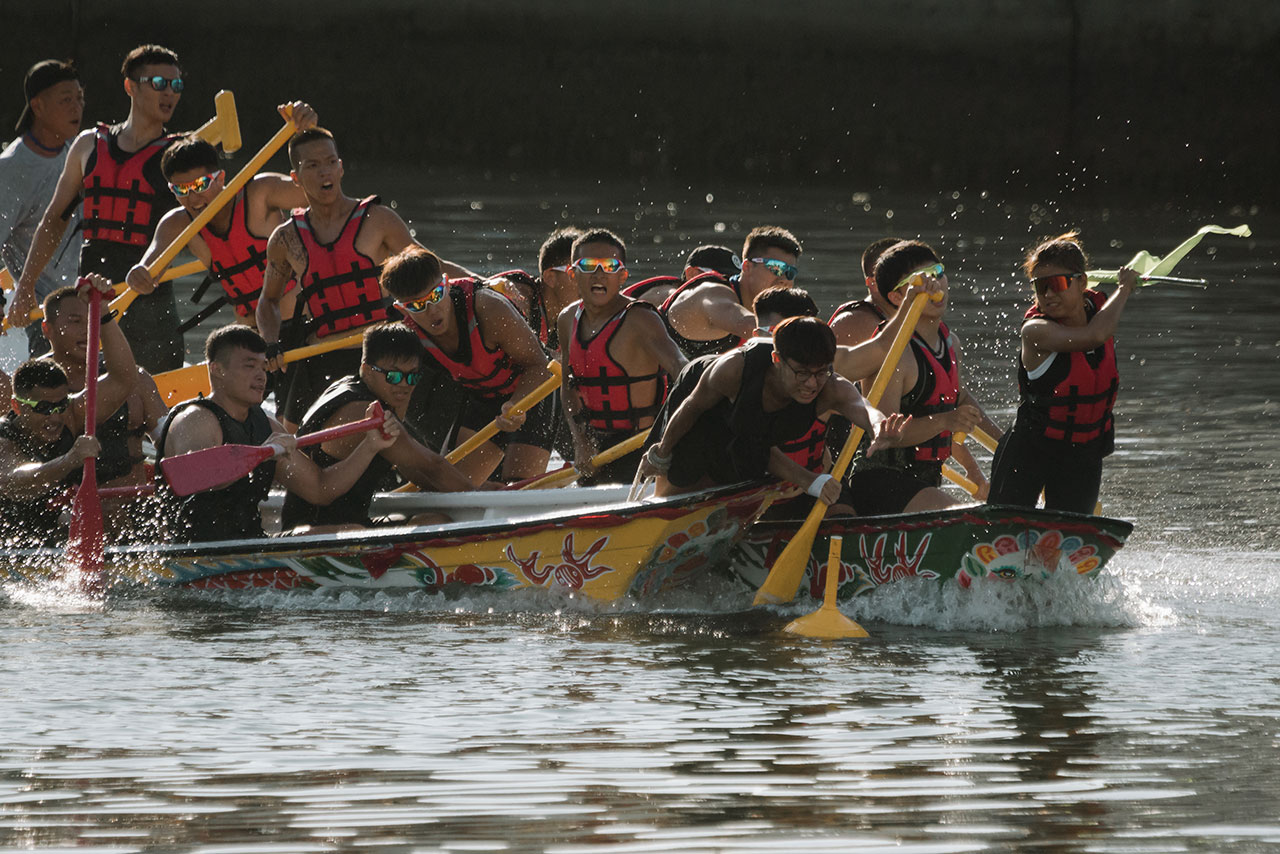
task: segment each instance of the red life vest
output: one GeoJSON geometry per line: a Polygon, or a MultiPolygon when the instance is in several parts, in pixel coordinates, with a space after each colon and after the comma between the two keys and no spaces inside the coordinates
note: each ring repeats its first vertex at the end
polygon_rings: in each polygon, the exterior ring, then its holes
{"type": "Polygon", "coordinates": [[[635,299],[639,299],[651,289],[662,286],[667,286],[679,289],[682,284],[681,277],[661,275],[638,281],[625,287],[620,291],[623,295],[635,299]]]}
{"type": "Polygon", "coordinates": [[[665,390],[661,381],[661,372],[637,376],[629,375],[609,354],[609,345],[631,309],[655,310],[651,304],[641,301],[631,301],[609,319],[589,341],[582,341],[580,327],[583,308],[579,302],[575,313],[568,353],[571,384],[577,392],[585,410],[578,417],[593,429],[604,431],[638,431],[652,422],[661,405],[665,390]],[[653,403],[643,406],[636,406],[632,389],[638,390],[641,386],[650,389],[653,403]]]}
{"type": "Polygon", "coordinates": [[[816,418],[807,432],[801,437],[780,442],[777,446],[785,455],[807,470],[814,472],[825,472],[825,457],[827,422],[816,418]]]}
{"type": "Polygon", "coordinates": [[[370,207],[380,201],[379,196],[370,196],[357,204],[336,240],[330,244],[321,244],[314,235],[307,209],[294,210],[292,221],[307,253],[307,267],[300,279],[302,287],[297,304],[305,304],[311,316],[308,330],[320,338],[339,332],[355,329],[388,319],[392,299],[384,294],[379,283],[381,266],[356,250],[355,244],[370,207]]]}
{"type": "MultiPolygon", "coordinates": [[[[911,343],[917,363],[918,381],[903,397],[899,410],[907,415],[922,416],[953,411],[957,406],[959,386],[959,367],[946,323],[941,323],[938,330],[942,346],[942,354],[935,354],[930,346],[917,336],[913,336],[911,343]]],[[[952,455],[952,432],[945,429],[938,434],[914,447],[912,457],[916,461],[941,463],[952,455]]]]}
{"type": "Polygon", "coordinates": [[[475,294],[480,285],[473,278],[450,280],[449,296],[453,305],[459,333],[459,348],[455,355],[446,354],[424,330],[409,318],[404,323],[417,334],[428,356],[453,377],[459,384],[485,398],[498,398],[509,397],[521,378],[521,372],[504,350],[490,350],[485,344],[475,313],[475,294]]]}
{"type": "Polygon", "coordinates": [[[95,145],[88,171],[83,180],[84,209],[83,214],[83,232],[85,240],[98,240],[144,247],[150,242],[160,218],[173,205],[164,201],[160,194],[169,192],[163,183],[157,188],[146,175],[147,167],[153,159],[157,162],[169,145],[182,135],[166,134],[146,144],[134,153],[123,153],[123,159],[117,159],[112,142],[117,135],[110,126],[99,122],[95,131],[95,145]]]}
{"type": "MultiPolygon", "coordinates": [[[[211,273],[221,284],[231,305],[240,317],[250,317],[254,312],[263,283],[268,239],[256,236],[249,229],[246,190],[242,188],[232,200],[231,225],[226,235],[219,235],[207,224],[199,233],[209,250],[211,258],[211,273]]],[[[285,292],[293,289],[295,282],[290,281],[285,292]]]]}
{"type": "Polygon", "coordinates": [[[675,302],[682,293],[699,285],[709,282],[726,285],[732,289],[737,300],[741,303],[740,280],[736,275],[733,279],[728,279],[715,272],[706,272],[689,279],[674,290],[661,305],[659,311],[667,325],[670,335],[682,352],[690,359],[706,354],[727,352],[747,340],[736,335],[730,334],[718,339],[704,341],[685,338],[672,325],[669,318],[670,311],[675,302]]]}
{"type": "MultiPolygon", "coordinates": [[[[1112,411],[1118,388],[1118,377],[1113,338],[1093,350],[1052,354],[1053,363],[1039,376],[1032,380],[1019,359],[1019,384],[1021,403],[1034,411],[1033,423],[1043,424],[1043,435],[1047,438],[1083,444],[1112,434],[1114,428],[1112,411]]],[[[1086,290],[1086,315],[1091,318],[1105,302],[1107,296],[1095,290],[1086,290]]],[[[1033,305],[1024,316],[1024,322],[1040,318],[1049,319],[1033,305]]]]}

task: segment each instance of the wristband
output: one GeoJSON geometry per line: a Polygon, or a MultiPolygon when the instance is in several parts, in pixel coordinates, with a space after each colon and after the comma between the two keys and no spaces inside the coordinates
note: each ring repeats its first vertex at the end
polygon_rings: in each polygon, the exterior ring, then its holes
{"type": "Polygon", "coordinates": [[[277,357],[281,354],[282,350],[280,342],[276,341],[267,344],[265,354],[266,357],[269,361],[277,357]]]}
{"type": "Polygon", "coordinates": [[[660,472],[665,473],[670,469],[672,461],[672,457],[664,457],[657,451],[658,445],[651,445],[645,455],[645,459],[652,467],[660,472]]]}
{"type": "Polygon", "coordinates": [[[820,497],[824,487],[827,482],[833,480],[832,474],[819,474],[813,481],[806,490],[807,494],[815,498],[820,497]]]}
{"type": "Polygon", "coordinates": [[[100,324],[104,326],[116,319],[119,315],[119,311],[115,309],[112,309],[101,315],[100,320],[100,324]]]}

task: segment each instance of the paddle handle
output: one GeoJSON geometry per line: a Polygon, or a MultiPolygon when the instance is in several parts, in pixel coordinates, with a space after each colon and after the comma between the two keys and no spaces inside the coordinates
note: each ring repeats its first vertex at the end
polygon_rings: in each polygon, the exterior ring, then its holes
{"type": "Polygon", "coordinates": [[[843,538],[839,535],[833,535],[830,539],[826,569],[825,595],[822,608],[832,610],[837,610],[838,585],[840,572],[842,563],[841,559],[843,538]]]}
{"type": "MultiPolygon", "coordinates": [[[[380,402],[374,402],[374,414],[362,420],[321,430],[298,437],[296,441],[296,447],[304,447],[319,444],[353,434],[367,431],[382,426],[385,421],[385,414],[380,402]]],[[[277,449],[276,453],[280,453],[284,449],[277,449]]],[[[265,447],[277,447],[272,444],[265,447]]]]}
{"type": "MultiPolygon", "coordinates": [[[[590,460],[591,467],[598,468],[608,464],[641,447],[649,435],[651,428],[646,428],[637,434],[593,456],[590,460]]],[[[580,475],[576,468],[568,465],[562,468],[511,487],[521,489],[557,488],[577,479],[580,475]]]]}
{"type": "Polygon", "coordinates": [[[948,465],[943,465],[941,469],[942,476],[948,480],[964,489],[971,495],[976,496],[978,491],[978,485],[965,475],[948,465]]]}
{"type": "MultiPolygon", "coordinates": [[[[89,279],[82,277],[77,281],[77,287],[86,286],[90,288],[87,327],[85,391],[84,401],[85,421],[84,435],[92,437],[96,435],[97,396],[98,388],[102,301],[102,295],[91,283],[89,279]]],[[[93,465],[93,458],[86,458],[85,462],[86,470],[93,465]]]]}
{"type": "MultiPolygon", "coordinates": [[[[560,362],[553,360],[546,366],[552,375],[540,385],[515,403],[512,408],[511,413],[523,413],[537,404],[560,386],[560,362]]],[[[451,463],[456,463],[478,448],[500,431],[495,419],[446,455],[445,459],[451,463]]]]}
{"type": "MultiPolygon", "coordinates": [[[[209,203],[147,268],[148,273],[154,277],[167,266],[199,231],[205,226],[296,132],[296,127],[291,118],[223,189],[213,201],[209,203]]],[[[112,307],[122,311],[126,310],[138,296],[137,292],[130,290],[112,303],[112,307]]]]}

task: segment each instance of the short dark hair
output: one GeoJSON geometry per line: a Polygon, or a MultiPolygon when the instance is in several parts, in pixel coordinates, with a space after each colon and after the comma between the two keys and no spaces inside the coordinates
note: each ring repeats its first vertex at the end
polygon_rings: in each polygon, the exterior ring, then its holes
{"type": "Polygon", "coordinates": [[[874,285],[882,297],[887,300],[890,293],[913,269],[931,263],[937,263],[940,259],[929,245],[919,240],[904,240],[896,243],[883,252],[875,265],[873,277],[874,285]]]}
{"type": "Polygon", "coordinates": [[[53,389],[69,384],[69,379],[64,369],[51,359],[40,358],[26,360],[13,373],[13,390],[15,394],[26,395],[37,388],[53,389]]]}
{"type": "Polygon", "coordinates": [[[409,298],[434,285],[443,278],[443,272],[439,258],[431,251],[416,245],[412,245],[386,260],[379,278],[382,288],[395,299],[409,298]]]}
{"type": "Polygon", "coordinates": [[[220,362],[235,349],[245,349],[253,353],[260,354],[266,353],[267,345],[265,341],[257,331],[250,327],[239,324],[231,324],[213,331],[208,337],[205,344],[205,357],[207,362],[220,362]]]}
{"type": "Polygon", "coordinates": [[[180,65],[179,58],[175,52],[162,46],[154,44],[144,44],[133,49],[126,55],[121,68],[121,73],[125,79],[133,79],[137,71],[145,65],[180,65]]]}
{"type": "Polygon", "coordinates": [[[790,253],[798,258],[802,252],[801,244],[791,232],[784,228],[773,226],[760,226],[753,229],[747,236],[744,242],[743,255],[744,259],[752,257],[770,248],[774,248],[790,253]]]}
{"type": "Polygon", "coordinates": [[[772,314],[785,318],[800,316],[817,316],[819,312],[816,303],[807,291],[801,288],[788,286],[772,286],[760,292],[753,303],[753,310],[757,317],[767,314],[772,314]]]}
{"type": "Polygon", "coordinates": [[[1079,230],[1073,230],[1055,237],[1043,240],[1027,253],[1022,267],[1029,278],[1032,270],[1040,264],[1053,264],[1080,273],[1085,273],[1089,265],[1088,258],[1079,239],[1079,230]]]}
{"type": "Polygon", "coordinates": [[[585,231],[575,238],[572,244],[570,258],[576,260],[581,247],[590,243],[602,243],[612,245],[618,250],[620,259],[625,263],[627,259],[626,246],[622,239],[612,231],[602,228],[595,228],[585,231]]]}
{"type": "Polygon", "coordinates": [[[803,366],[830,365],[834,360],[837,348],[835,334],[827,324],[817,317],[804,316],[786,318],[774,330],[774,349],[780,357],[789,359],[803,366]]]}
{"type": "Polygon", "coordinates": [[[288,156],[292,170],[296,171],[300,165],[300,158],[296,153],[297,149],[310,143],[325,140],[332,142],[336,148],[336,142],[332,133],[323,127],[316,126],[296,133],[290,138],[288,145],[288,156]]]}
{"type": "Polygon", "coordinates": [[[161,159],[161,172],[168,181],[176,173],[198,168],[212,172],[219,168],[217,149],[213,145],[193,133],[189,133],[166,149],[161,159]]]}
{"type": "Polygon", "coordinates": [[[567,265],[571,260],[573,242],[584,232],[576,227],[570,226],[555,230],[544,240],[539,251],[538,268],[539,272],[558,266],[567,265]]]}
{"type": "Polygon", "coordinates": [[[371,364],[380,359],[413,359],[420,362],[423,355],[423,347],[416,334],[402,323],[384,322],[368,327],[364,333],[362,347],[362,363],[371,364]]]}
{"type": "Polygon", "coordinates": [[[896,237],[886,237],[877,240],[868,245],[861,256],[861,267],[865,280],[873,277],[875,265],[883,253],[892,246],[903,241],[896,237]]]}
{"type": "Polygon", "coordinates": [[[78,299],[76,287],[64,286],[56,289],[47,295],[42,304],[45,322],[52,324],[56,322],[63,302],[69,299],[78,299]]]}
{"type": "Polygon", "coordinates": [[[732,250],[725,246],[708,244],[699,246],[692,250],[686,258],[685,267],[695,267],[713,270],[725,278],[729,278],[740,273],[741,267],[741,260],[732,250]]]}

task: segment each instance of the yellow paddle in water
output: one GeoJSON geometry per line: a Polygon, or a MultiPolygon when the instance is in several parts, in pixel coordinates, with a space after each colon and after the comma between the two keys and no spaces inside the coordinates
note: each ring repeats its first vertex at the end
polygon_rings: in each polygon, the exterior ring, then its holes
{"type": "MultiPolygon", "coordinates": [[[[236,194],[296,132],[296,127],[291,118],[224,188],[146,269],[152,277],[158,276],[187,244],[212,218],[224,206],[233,199],[236,194]]],[[[122,313],[126,311],[139,294],[131,289],[113,300],[110,307],[122,313]]]]}
{"type": "Polygon", "coordinates": [[[803,636],[827,639],[838,639],[854,637],[862,638],[870,636],[865,629],[838,610],[837,603],[838,580],[841,567],[842,536],[836,535],[831,537],[827,564],[824,603],[819,609],[788,624],[783,631],[803,636]]]}
{"type": "MultiPolygon", "coordinates": [[[[540,402],[560,386],[561,367],[558,360],[552,360],[546,365],[551,374],[547,380],[513,404],[509,414],[523,414],[540,402]]],[[[495,419],[444,456],[450,464],[455,464],[478,448],[499,432],[499,428],[495,419]]],[[[415,484],[409,483],[397,488],[394,492],[413,492],[419,490],[415,484]]]]}
{"type": "MultiPolygon", "coordinates": [[[[646,428],[639,433],[591,457],[590,463],[593,468],[598,469],[640,448],[649,435],[651,428],[646,428]]],[[[551,472],[519,487],[521,489],[533,489],[558,488],[576,480],[581,476],[576,468],[570,466],[563,469],[551,472]]]]}
{"type": "MultiPolygon", "coordinates": [[[[828,506],[819,500],[815,500],[814,506],[801,527],[777,559],[755,597],[754,604],[780,603],[793,600],[808,563],[809,555],[828,506]]],[[[922,293],[917,295],[912,302],[902,324],[894,338],[886,358],[866,398],[871,407],[877,405],[913,333],[925,303],[931,296],[922,293]]],[[[839,456],[830,473],[837,480],[841,479],[851,463],[864,431],[862,427],[855,427],[850,433],[839,456]]]]}
{"type": "MultiPolygon", "coordinates": [[[[211,390],[207,373],[208,362],[203,362],[154,375],[155,382],[162,398],[168,406],[193,398],[200,394],[209,394],[211,390]]],[[[285,365],[336,349],[356,347],[362,344],[364,334],[362,330],[351,335],[337,338],[326,338],[317,343],[297,348],[284,352],[281,357],[285,365]]]]}

